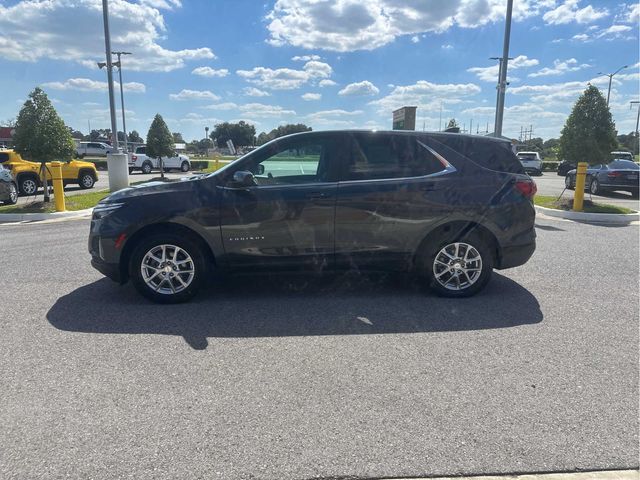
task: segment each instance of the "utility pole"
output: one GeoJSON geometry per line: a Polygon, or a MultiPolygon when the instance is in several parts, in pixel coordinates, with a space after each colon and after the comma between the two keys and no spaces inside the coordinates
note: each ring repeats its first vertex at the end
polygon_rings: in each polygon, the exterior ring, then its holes
{"type": "Polygon", "coordinates": [[[439,123],[439,131],[442,131],[442,113],[443,103],[441,100],[440,105],[439,123]]]}
{"type": "Polygon", "coordinates": [[[115,152],[119,152],[119,148],[117,136],[117,130],[115,104],[114,93],[112,69],[111,52],[111,46],[109,26],[108,0],[102,0],[103,10],[103,17],[105,37],[106,65],[107,69],[110,112],[112,136],[112,146],[115,152]]]}
{"type": "Polygon", "coordinates": [[[512,18],[513,0],[507,0],[507,5],[503,51],[502,59],[500,63],[497,105],[496,111],[494,136],[498,137],[502,136],[502,131],[504,112],[505,96],[507,84],[507,75],[509,55],[509,50],[511,23],[512,18]]]}
{"type": "Polygon", "coordinates": [[[639,130],[640,118],[640,101],[631,101],[630,103],[630,107],[633,108],[633,104],[638,104],[638,110],[636,122],[635,131],[636,140],[638,143],[639,153],[640,151],[640,134],[639,130]]]}
{"type": "Polygon", "coordinates": [[[608,86],[607,101],[607,108],[609,105],[610,95],[612,83],[612,78],[618,73],[622,70],[628,68],[628,65],[626,65],[621,67],[613,73],[607,74],[608,73],[599,72],[598,75],[604,76],[608,76],[609,78],[608,86]]]}
{"type": "MultiPolygon", "coordinates": [[[[116,63],[119,73],[119,79],[121,98],[122,120],[123,124],[124,142],[124,147],[125,153],[128,152],[127,137],[127,133],[125,119],[125,111],[123,91],[122,70],[121,55],[130,55],[132,54],[129,52],[116,51],[118,52],[111,52],[112,54],[117,55],[118,60],[116,63]]],[[[116,134],[117,137],[117,131],[116,134]]]]}

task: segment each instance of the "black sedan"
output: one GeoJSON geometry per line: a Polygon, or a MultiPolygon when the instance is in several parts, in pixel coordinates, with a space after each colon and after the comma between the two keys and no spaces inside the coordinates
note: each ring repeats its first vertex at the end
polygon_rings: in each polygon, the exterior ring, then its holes
{"type": "MultiPolygon", "coordinates": [[[[613,191],[617,190],[630,192],[634,197],[638,197],[639,187],[639,180],[640,166],[632,161],[618,159],[607,164],[603,164],[590,166],[587,170],[585,181],[585,190],[595,195],[599,195],[609,191],[613,191]]],[[[575,189],[576,181],[576,170],[574,169],[568,172],[565,178],[565,186],[569,189],[575,189]]]]}

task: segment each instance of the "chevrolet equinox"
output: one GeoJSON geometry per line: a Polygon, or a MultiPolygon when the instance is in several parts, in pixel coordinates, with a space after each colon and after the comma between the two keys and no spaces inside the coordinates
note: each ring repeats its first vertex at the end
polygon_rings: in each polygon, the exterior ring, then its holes
{"type": "Polygon", "coordinates": [[[524,264],[535,251],[534,210],[532,199],[537,189],[512,151],[510,143],[499,139],[450,133],[352,131],[304,132],[275,139],[211,174],[186,177],[174,182],[153,182],[117,191],[100,202],[93,211],[89,241],[93,267],[120,284],[130,279],[139,293],[154,301],[164,303],[183,302],[194,296],[212,270],[234,273],[255,272],[374,270],[412,271],[423,277],[437,295],[462,298],[477,293],[488,283],[493,269],[506,269],[524,264]]]}

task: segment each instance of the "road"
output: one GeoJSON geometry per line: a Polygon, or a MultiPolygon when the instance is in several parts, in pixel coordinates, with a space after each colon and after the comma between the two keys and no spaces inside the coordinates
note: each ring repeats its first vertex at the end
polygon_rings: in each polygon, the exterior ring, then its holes
{"type": "MultiPolygon", "coordinates": [[[[543,195],[560,196],[564,189],[564,178],[552,172],[545,172],[541,177],[533,177],[538,187],[538,194],[543,195]]],[[[592,196],[588,193],[585,193],[585,198],[601,203],[606,203],[621,206],[635,210],[640,210],[640,200],[632,198],[630,194],[626,192],[613,192],[608,193],[603,196],[592,196]]],[[[158,176],[157,172],[147,175],[138,172],[134,172],[130,177],[131,182],[147,181],[158,176]]],[[[97,189],[108,189],[108,172],[102,170],[99,174],[99,180],[95,187],[97,189]]],[[[70,185],[65,190],[65,195],[72,195],[90,192],[93,190],[81,190],[79,187],[70,185]]],[[[28,203],[33,201],[35,197],[21,197],[18,203],[28,203]]],[[[170,178],[179,178],[185,174],[172,172],[167,174],[170,178]]],[[[574,192],[570,190],[566,190],[562,197],[573,198],[574,192]]],[[[39,193],[38,199],[42,199],[42,193],[39,193]]]]}
{"type": "Polygon", "coordinates": [[[485,292],[471,299],[438,299],[404,277],[331,277],[319,280],[302,277],[250,277],[216,280],[191,304],[161,307],[141,299],[129,285],[120,287],[91,269],[85,243],[89,226],[87,219],[45,224],[0,225],[0,256],[3,286],[0,290],[0,389],[2,393],[0,479],[97,478],[175,479],[180,478],[258,479],[367,478],[579,470],[638,467],[639,390],[638,225],[616,228],[538,219],[539,248],[528,265],[496,274],[485,292]]]}

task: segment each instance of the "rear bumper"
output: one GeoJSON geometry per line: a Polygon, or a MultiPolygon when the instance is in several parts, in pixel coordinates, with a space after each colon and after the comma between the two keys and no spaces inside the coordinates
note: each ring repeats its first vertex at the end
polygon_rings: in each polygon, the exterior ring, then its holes
{"type": "Polygon", "coordinates": [[[527,244],[514,246],[504,247],[501,249],[499,261],[496,267],[499,270],[511,268],[523,265],[529,260],[535,251],[536,247],[536,243],[534,239],[532,242],[527,244]]]}

